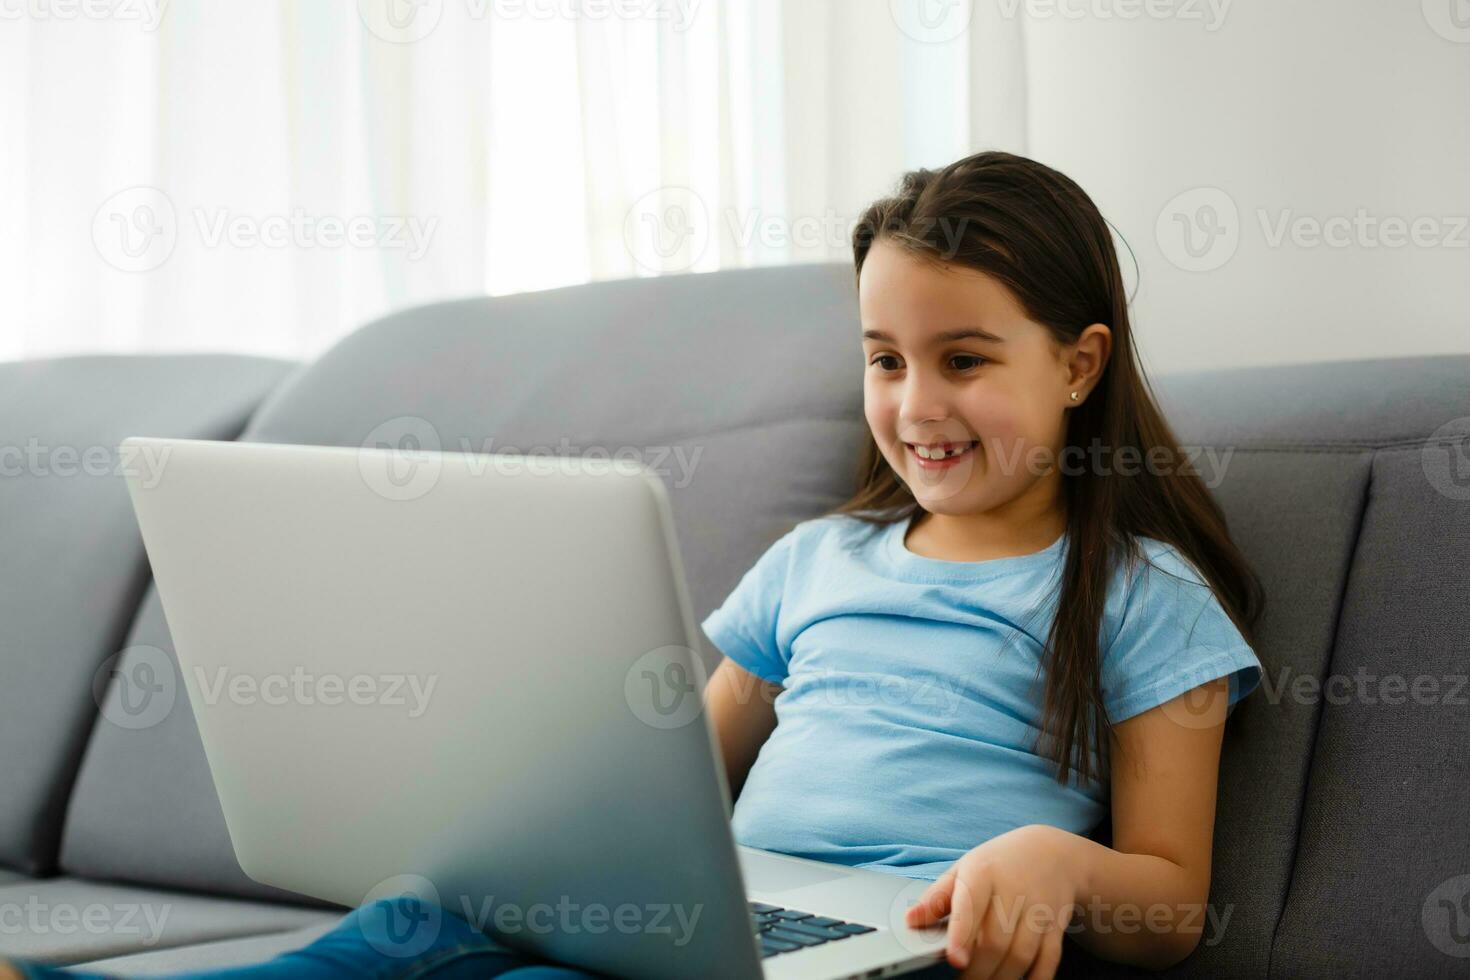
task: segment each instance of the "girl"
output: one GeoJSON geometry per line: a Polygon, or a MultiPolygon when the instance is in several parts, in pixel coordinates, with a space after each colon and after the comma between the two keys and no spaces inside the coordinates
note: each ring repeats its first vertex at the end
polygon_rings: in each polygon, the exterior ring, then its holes
{"type": "MultiPolygon", "coordinates": [[[[1058,970],[1064,933],[1100,957],[1159,969],[1182,960],[1198,944],[1206,916],[1218,764],[1226,714],[1259,684],[1261,668],[1248,639],[1261,606],[1260,587],[1151,397],[1137,358],[1117,257],[1105,222],[1088,196],[1066,176],[1024,157],[988,151],[904,177],[896,195],[873,203],[854,229],[868,439],[857,494],[828,515],[801,523],[770,547],[703,627],[724,657],[704,693],[732,785],[735,837],[747,845],[933,881],[907,916],[914,927],[947,922],[947,961],[935,974],[1045,980],[1058,970]],[[1111,816],[1111,847],[1086,836],[1111,816]]],[[[449,913],[426,951],[398,960],[381,955],[384,917],[423,917],[408,898],[363,907],[312,946],[259,966],[210,973],[217,978],[501,975],[531,980],[587,975],[520,957],[449,913]]]]}

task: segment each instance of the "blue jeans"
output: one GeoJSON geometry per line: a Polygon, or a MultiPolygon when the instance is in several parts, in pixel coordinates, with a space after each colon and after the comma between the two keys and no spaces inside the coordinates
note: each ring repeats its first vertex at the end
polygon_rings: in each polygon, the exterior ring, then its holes
{"type": "MultiPolygon", "coordinates": [[[[409,895],[374,902],[350,912],[337,926],[307,946],[261,964],[173,975],[176,980],[329,980],[356,978],[379,980],[464,980],[505,976],[520,980],[587,980],[601,975],[544,961],[509,948],[474,928],[465,919],[409,895]]],[[[16,963],[16,967],[27,980],[102,980],[103,975],[68,971],[37,964],[16,963]]],[[[957,974],[944,963],[912,976],[913,980],[946,980],[957,974]]]]}

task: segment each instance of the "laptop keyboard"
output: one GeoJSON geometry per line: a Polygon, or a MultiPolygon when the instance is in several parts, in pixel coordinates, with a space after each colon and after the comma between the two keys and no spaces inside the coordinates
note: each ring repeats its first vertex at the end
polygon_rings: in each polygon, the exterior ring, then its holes
{"type": "Polygon", "coordinates": [[[873,927],[764,903],[749,902],[753,925],[760,939],[763,958],[790,952],[875,931],[873,927]]]}

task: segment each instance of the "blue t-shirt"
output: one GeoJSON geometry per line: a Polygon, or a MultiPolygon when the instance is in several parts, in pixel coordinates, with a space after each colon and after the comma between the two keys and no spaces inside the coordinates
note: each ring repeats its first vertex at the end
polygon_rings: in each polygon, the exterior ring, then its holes
{"type": "MultiPolygon", "coordinates": [[[[735,806],[732,829],[742,845],[930,880],[986,839],[1026,824],[1043,823],[1086,835],[1106,816],[1109,793],[1104,782],[1057,784],[1054,762],[1036,753],[1044,680],[1037,669],[1054,612],[1065,536],[1040,553],[975,562],[956,562],[915,555],[904,542],[908,521],[877,527],[844,514],[806,520],[773,544],[702,626],[719,650],[750,673],[785,687],[774,702],[778,725],[759,753],[735,806]]],[[[1139,540],[1144,559],[1130,574],[1121,560],[1110,584],[1102,629],[1101,683],[1109,718],[1116,724],[1215,678],[1229,675],[1230,709],[1260,682],[1262,665],[1196,571],[1175,549],[1152,539],[1139,540]]]]}

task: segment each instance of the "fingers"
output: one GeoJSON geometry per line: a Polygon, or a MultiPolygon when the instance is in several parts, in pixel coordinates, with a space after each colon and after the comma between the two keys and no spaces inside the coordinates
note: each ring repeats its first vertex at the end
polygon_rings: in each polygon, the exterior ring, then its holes
{"type": "Polygon", "coordinates": [[[1002,956],[993,975],[996,980],[1020,980],[1036,959],[1044,935],[1048,934],[1037,923],[1030,921],[1023,921],[1018,924],[1008,947],[1002,956]]]}
{"type": "Polygon", "coordinates": [[[1019,916],[1011,920],[999,910],[1000,900],[993,897],[972,946],[969,965],[961,975],[960,980],[1022,980],[1053,980],[1060,963],[1064,935],[1052,916],[1039,914],[1019,916]]]}
{"type": "Polygon", "coordinates": [[[958,876],[951,893],[949,926],[947,937],[947,956],[952,966],[962,970],[970,965],[977,937],[991,897],[990,876],[983,870],[968,876],[958,876]]]}
{"type": "Polygon", "coordinates": [[[1061,960],[1063,943],[1063,933],[1059,928],[1048,932],[1042,939],[1039,951],[1030,971],[1027,976],[1028,980],[1054,980],[1061,960]]]}
{"type": "Polygon", "coordinates": [[[960,980],[1053,980],[1060,964],[1063,942],[1062,921],[1050,916],[1039,922],[1035,916],[1020,916],[1024,903],[1019,900],[1012,916],[1004,916],[990,876],[984,868],[962,872],[958,863],[935,881],[906,913],[907,924],[915,929],[938,924],[947,914],[946,959],[955,969],[962,971],[960,980]]]}
{"type": "Polygon", "coordinates": [[[1000,901],[987,902],[989,907],[984,909],[976,930],[978,934],[971,939],[969,954],[969,968],[963,973],[963,980],[992,980],[1014,937],[1007,930],[998,913],[1000,901]]]}
{"type": "Polygon", "coordinates": [[[952,866],[922,893],[916,904],[909,908],[906,914],[906,920],[909,927],[920,928],[935,925],[949,913],[951,896],[957,874],[956,868],[952,866]]]}

